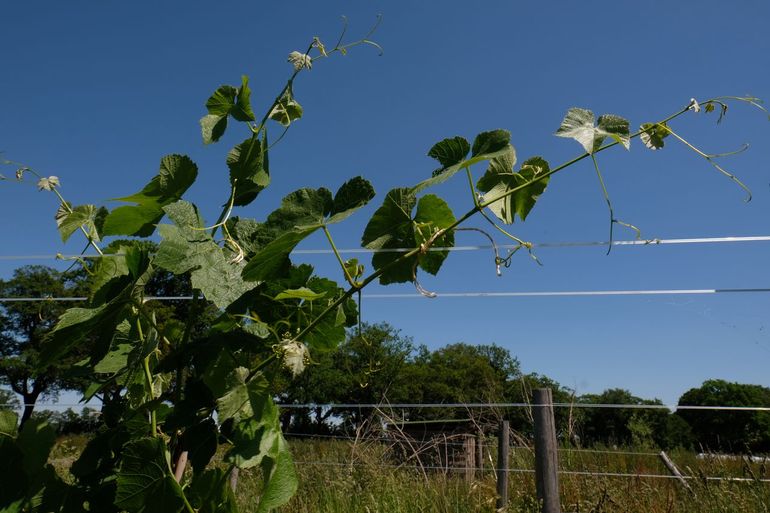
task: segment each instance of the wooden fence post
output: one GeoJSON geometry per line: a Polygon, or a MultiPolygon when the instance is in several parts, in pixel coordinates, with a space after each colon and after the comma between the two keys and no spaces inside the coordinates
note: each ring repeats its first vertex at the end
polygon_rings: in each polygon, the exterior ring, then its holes
{"type": "Polygon", "coordinates": [[[537,495],[542,504],[542,513],[560,513],[560,504],[558,474],[558,459],[554,416],[552,401],[552,393],[550,389],[535,389],[533,395],[535,442],[535,475],[537,495]]]}
{"type": "Polygon", "coordinates": [[[674,477],[678,479],[685,489],[692,493],[694,493],[682,474],[674,463],[668,456],[665,451],[660,451],[659,456],[664,464],[674,477]]]}
{"type": "Polygon", "coordinates": [[[476,444],[474,435],[465,435],[463,440],[464,466],[464,473],[466,482],[471,483],[474,477],[476,466],[476,450],[475,448],[476,444]]]}
{"type": "Polygon", "coordinates": [[[509,430],[509,421],[504,420],[501,424],[500,431],[498,435],[498,447],[497,470],[496,474],[497,478],[497,490],[498,498],[496,504],[497,511],[499,511],[507,507],[508,502],[509,450],[509,441],[510,437],[509,430]]]}
{"type": "Polygon", "coordinates": [[[484,456],[483,445],[485,440],[483,431],[480,430],[477,435],[476,440],[476,473],[479,480],[483,479],[484,469],[484,456]]]}

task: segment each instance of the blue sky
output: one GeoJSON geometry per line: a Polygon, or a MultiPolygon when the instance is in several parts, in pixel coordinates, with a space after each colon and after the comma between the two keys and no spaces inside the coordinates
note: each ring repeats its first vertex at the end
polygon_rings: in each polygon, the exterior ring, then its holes
{"type": "MultiPolygon", "coordinates": [[[[580,154],[574,141],[552,137],[568,107],[577,106],[628,117],[633,127],[667,116],[696,98],[749,94],[770,99],[770,38],[765,36],[770,4],[761,1],[723,2],[410,2],[358,1],[342,2],[167,2],[148,4],[108,2],[17,2],[4,6],[0,45],[0,147],[7,159],[24,162],[43,174],[60,176],[62,193],[72,202],[117,205],[107,200],[138,191],[157,170],[161,155],[187,153],[200,167],[199,180],[187,195],[213,223],[228,193],[226,151],[245,136],[232,130],[219,145],[203,146],[198,125],[206,99],[220,83],[239,84],[241,74],[250,75],[255,112],[264,111],[290,74],[287,53],[306,48],[314,35],[331,45],[339,34],[341,14],[349,17],[349,38],[363,35],[381,12],[384,20],[374,37],[385,49],[383,57],[365,46],[320,62],[298,78],[294,91],[306,114],[271,152],[272,186],[252,205],[236,214],[260,218],[276,207],[284,194],[302,186],[335,188],[359,173],[371,180],[379,194],[371,205],[332,231],[340,247],[357,248],[365,222],[390,188],[416,184],[435,168],[426,151],[440,139],[498,128],[509,129],[520,160],[542,154],[553,166],[580,154]]],[[[457,341],[501,344],[519,358],[525,371],[541,372],[584,394],[615,386],[672,404],[684,391],[711,377],[770,386],[770,327],[765,329],[770,295],[750,294],[576,298],[504,298],[370,299],[363,304],[365,321],[388,321],[430,348],[457,341]]],[[[650,152],[635,140],[629,152],[616,149],[598,156],[619,219],[638,225],[646,239],[770,235],[770,124],[762,112],[736,104],[719,126],[714,115],[689,114],[673,125],[677,132],[709,152],[729,151],[749,141],[750,150],[722,162],[752,189],[755,199],[745,204],[743,192],[690,151],[669,138],[663,151],[650,152]]],[[[769,242],[617,248],[607,257],[602,247],[538,249],[543,268],[519,254],[501,278],[496,277],[488,252],[452,253],[438,277],[424,277],[423,285],[438,292],[739,288],[768,287],[769,242]]],[[[607,209],[589,161],[556,175],[526,223],[512,227],[517,236],[536,242],[601,241],[607,238],[607,209]]],[[[4,234],[0,256],[79,253],[81,240],[62,245],[54,226],[55,200],[31,185],[0,181],[0,209],[4,234]]],[[[466,182],[457,179],[432,190],[448,199],[457,216],[470,208],[466,182]]],[[[297,256],[322,272],[340,278],[329,256],[297,256]]],[[[0,259],[0,277],[22,264],[56,262],[0,259]]],[[[460,233],[458,245],[486,243],[473,233],[460,233]]],[[[372,288],[371,293],[412,292],[407,287],[372,288]]],[[[302,246],[307,249],[324,247],[317,237],[302,246]]],[[[616,228],[617,239],[630,239],[634,234],[616,228]]],[[[15,169],[6,166],[0,173],[11,177],[15,169]]]]}

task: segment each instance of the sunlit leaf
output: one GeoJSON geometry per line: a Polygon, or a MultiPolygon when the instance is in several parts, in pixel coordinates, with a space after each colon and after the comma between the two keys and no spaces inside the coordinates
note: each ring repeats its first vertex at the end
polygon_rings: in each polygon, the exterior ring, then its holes
{"type": "Polygon", "coordinates": [[[161,225],[159,231],[163,239],[154,258],[154,264],[176,274],[182,274],[191,270],[191,283],[193,287],[200,290],[206,298],[220,308],[226,308],[246,292],[254,288],[257,284],[244,282],[241,276],[245,264],[229,261],[220,246],[216,244],[206,232],[200,229],[201,222],[194,205],[184,201],[180,201],[165,207],[175,225],[161,225]]]}
{"type": "Polygon", "coordinates": [[[594,125],[595,119],[592,111],[580,108],[570,108],[555,135],[559,137],[573,138],[582,146],[587,153],[592,153],[600,147],[605,138],[609,137],[621,144],[627,149],[630,147],[629,124],[624,118],[610,114],[600,116],[598,126],[594,125]]]}
{"type": "Polygon", "coordinates": [[[159,173],[138,193],[117,199],[120,201],[136,203],[136,206],[130,206],[120,207],[112,211],[105,219],[103,229],[104,235],[125,235],[148,236],[154,232],[155,226],[164,215],[163,207],[180,199],[197,177],[197,167],[187,156],[179,155],[169,155],[162,158],[159,173]]]}
{"type": "Polygon", "coordinates": [[[67,205],[61,204],[56,213],[55,218],[59,232],[63,242],[66,242],[74,232],[82,226],[86,231],[91,239],[98,242],[99,236],[95,224],[95,218],[97,211],[95,205],[84,205],[73,207],[67,205]]]}

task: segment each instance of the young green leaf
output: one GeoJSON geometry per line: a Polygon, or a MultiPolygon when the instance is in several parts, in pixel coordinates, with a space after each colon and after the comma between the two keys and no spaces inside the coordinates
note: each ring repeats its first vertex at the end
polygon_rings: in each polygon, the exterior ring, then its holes
{"type": "Polygon", "coordinates": [[[500,197],[512,190],[522,187],[522,188],[500,200],[487,206],[503,223],[510,224],[514,222],[516,213],[522,221],[524,221],[539,197],[545,190],[551,177],[546,177],[533,182],[537,178],[550,170],[548,163],[540,157],[533,157],[524,162],[518,172],[513,172],[508,167],[510,160],[491,162],[487,171],[477,183],[477,188],[485,193],[481,202],[485,202],[500,197]],[[524,186],[531,182],[529,186],[524,186]]]}
{"type": "MultiPolygon", "coordinates": [[[[598,118],[597,135],[603,139],[606,135],[625,147],[626,150],[630,149],[630,137],[629,124],[628,120],[616,115],[610,114],[604,114],[598,118]]],[[[596,143],[594,147],[598,147],[596,143]]],[[[599,141],[598,145],[602,144],[599,141]]]]}
{"type": "Polygon", "coordinates": [[[303,110],[301,106],[294,97],[291,85],[289,85],[269,114],[269,118],[280,123],[282,126],[288,126],[293,122],[301,118],[303,114],[303,110]]]}
{"type": "Polygon", "coordinates": [[[237,92],[237,99],[235,104],[231,109],[230,113],[235,120],[243,122],[255,121],[255,116],[253,112],[250,100],[251,98],[251,92],[248,83],[249,77],[243,74],[242,79],[242,83],[237,92]]]}
{"type": "Polygon", "coordinates": [[[238,89],[229,85],[220,86],[206,102],[207,115],[201,118],[200,123],[204,144],[209,144],[218,141],[226,131],[228,115],[237,120],[244,122],[254,121],[255,117],[250,102],[251,91],[248,85],[248,77],[244,74],[241,85],[238,89]]]}
{"type": "MultiPolygon", "coordinates": [[[[664,139],[671,133],[665,123],[643,123],[640,128],[643,132],[639,136],[643,144],[648,148],[652,150],[656,150],[661,149],[664,145],[664,139]]],[[[709,107],[711,104],[707,104],[709,107]]]]}

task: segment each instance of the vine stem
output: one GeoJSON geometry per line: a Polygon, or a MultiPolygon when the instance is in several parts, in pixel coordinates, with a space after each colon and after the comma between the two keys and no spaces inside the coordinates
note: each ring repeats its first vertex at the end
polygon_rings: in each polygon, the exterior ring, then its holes
{"type": "MultiPolygon", "coordinates": [[[[475,206],[447,227],[436,232],[423,246],[428,248],[436,240],[447,232],[452,230],[483,209],[494,203],[514,194],[519,191],[543,179],[559,172],[591,156],[592,153],[587,152],[543,173],[529,181],[484,202],[474,202],[475,206]]],[[[360,282],[352,286],[322,311],[320,315],[314,319],[296,335],[295,340],[300,340],[316,327],[322,319],[354,294],[382,275],[387,270],[402,263],[421,252],[423,248],[414,248],[373,273],[360,282]]],[[[659,124],[666,123],[684,114],[690,110],[688,106],[658,122],[659,124]]],[[[593,154],[604,151],[621,143],[614,141],[595,150],[593,154]]],[[[628,137],[637,138],[645,130],[639,130],[628,137]]]]}
{"type": "Polygon", "coordinates": [[[351,286],[355,286],[355,282],[350,275],[344,263],[338,250],[326,225],[323,225],[323,230],[334,254],[343,271],[345,278],[351,286]]]}
{"type": "MultiPolygon", "coordinates": [[[[480,209],[479,212],[485,220],[489,222],[492,226],[504,235],[524,247],[531,248],[532,245],[515,236],[504,229],[496,223],[485,213],[483,209],[480,209]]],[[[475,206],[479,207],[479,201],[476,189],[473,183],[473,177],[469,167],[465,168],[473,201],[475,206]]]]}
{"type": "Polygon", "coordinates": [[[597,162],[595,155],[591,154],[591,158],[607,205],[610,219],[609,234],[609,240],[607,252],[606,254],[609,255],[611,251],[613,243],[613,231],[615,220],[613,207],[604,181],[597,162]]]}
{"type": "MultiPolygon", "coordinates": [[[[146,355],[143,360],[143,368],[148,389],[148,393],[150,400],[154,400],[152,377],[152,374],[149,367],[149,361],[150,355],[146,355]]],[[[155,411],[150,410],[151,432],[153,437],[157,437],[157,421],[155,411]]],[[[141,321],[137,318],[136,324],[139,337],[141,343],[144,344],[145,339],[141,325],[141,321]]]]}
{"type": "Polygon", "coordinates": [[[674,136],[674,137],[708,162],[718,171],[734,182],[747,193],[747,198],[743,201],[747,203],[752,199],[751,190],[739,179],[733,174],[727,171],[718,164],[712,160],[714,157],[725,156],[738,153],[744,150],[739,150],[735,152],[730,152],[726,154],[708,155],[690,143],[668,127],[666,127],[669,133],[674,136]]]}

